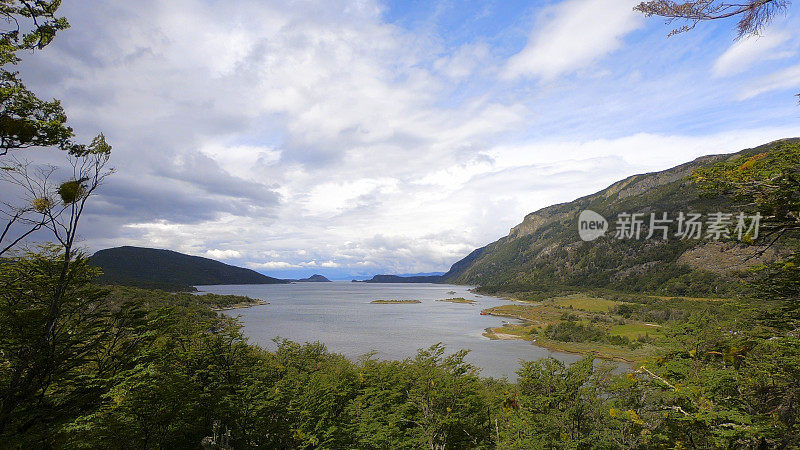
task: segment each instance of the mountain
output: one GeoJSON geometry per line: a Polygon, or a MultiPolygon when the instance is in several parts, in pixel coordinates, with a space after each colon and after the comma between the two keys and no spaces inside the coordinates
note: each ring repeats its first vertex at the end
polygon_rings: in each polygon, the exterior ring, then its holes
{"type": "Polygon", "coordinates": [[[104,272],[99,281],[106,284],[125,285],[173,290],[193,290],[195,285],[241,284],[270,284],[289,283],[289,281],[273,278],[248,269],[229,265],[211,259],[183,254],[168,250],[124,246],[99,251],[90,257],[90,262],[104,272]]]}
{"type": "Polygon", "coordinates": [[[371,279],[358,282],[371,283],[438,283],[442,282],[442,275],[412,276],[385,275],[374,275],[371,279]]]}
{"type": "Polygon", "coordinates": [[[332,282],[324,276],[317,274],[315,274],[307,278],[291,280],[291,281],[298,282],[332,282]]]}
{"type": "Polygon", "coordinates": [[[642,292],[662,292],[666,295],[731,295],[737,291],[741,274],[754,263],[777,259],[782,249],[771,248],[759,257],[755,248],[733,241],[678,239],[674,237],[675,223],[670,227],[670,239],[615,239],[613,231],[620,213],[642,213],[645,220],[643,236],[648,234],[650,212],[660,217],[666,211],[673,220],[679,212],[703,214],[703,219],[716,212],[738,213],[747,209],[738,206],[733,198],[701,196],[697,185],[689,177],[696,169],[742,157],[753,157],[786,146],[800,146],[800,138],[781,140],[733,154],[706,156],[664,171],[631,176],[599,192],[565,203],[550,206],[529,214],[503,238],[475,251],[457,263],[442,277],[445,282],[480,285],[485,292],[533,292],[572,287],[606,288],[642,292]],[[578,231],[578,215],[588,209],[598,213],[608,220],[609,233],[591,243],[580,239],[578,231]]]}
{"type": "MultiPolygon", "coordinates": [[[[386,276],[398,277],[400,281],[391,281],[394,282],[416,282],[414,281],[405,281],[406,278],[414,279],[417,277],[428,277],[441,276],[445,274],[445,272],[422,272],[418,273],[409,273],[399,274],[383,275],[379,275],[379,277],[388,277],[386,276]]],[[[356,282],[361,282],[370,280],[375,277],[375,275],[369,276],[365,276],[358,275],[354,276],[351,276],[351,281],[356,282]]]]}
{"type": "Polygon", "coordinates": [[[397,276],[402,277],[411,277],[432,276],[439,276],[444,275],[445,272],[422,272],[418,273],[412,273],[396,274],[397,276]]]}

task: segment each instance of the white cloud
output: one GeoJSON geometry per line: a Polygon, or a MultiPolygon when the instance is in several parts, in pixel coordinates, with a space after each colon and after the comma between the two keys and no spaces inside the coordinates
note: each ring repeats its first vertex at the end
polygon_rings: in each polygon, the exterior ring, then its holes
{"type": "Polygon", "coordinates": [[[261,178],[259,169],[268,166],[276,164],[280,159],[281,155],[281,150],[266,146],[242,145],[228,145],[221,143],[217,143],[209,142],[199,150],[214,160],[224,169],[229,173],[233,175],[246,176],[251,179],[259,179],[261,178]]]}
{"type": "Polygon", "coordinates": [[[208,250],[205,254],[209,257],[215,259],[220,259],[224,260],[237,258],[241,257],[241,253],[239,251],[227,249],[228,250],[214,249],[212,250],[208,250]]]}
{"type": "MultiPolygon", "coordinates": [[[[509,67],[493,67],[498,49],[491,38],[446,47],[437,41],[384,21],[378,2],[237,0],[235,4],[189,0],[158,2],[65,2],[65,12],[74,26],[47,49],[27,58],[42,65],[24,72],[41,78],[26,80],[37,93],[62,99],[78,132],[86,136],[102,129],[114,145],[113,162],[118,171],[103,188],[82,231],[92,249],[124,244],[166,248],[192,254],[226,256],[231,263],[266,271],[345,273],[349,270],[403,273],[440,271],[479,246],[495,240],[532,210],[594,192],[632,173],[666,168],[702,154],[729,151],[800,133],[795,118],[777,119],[775,108],[750,109],[751,104],[720,105],[731,93],[716,90],[718,81],[690,78],[695,72],[679,66],[656,80],[644,64],[627,79],[588,76],[553,87],[519,85],[491,78],[509,67]],[[728,121],[722,112],[729,107],[763,122],[728,121]],[[689,119],[693,132],[681,130],[689,119]]],[[[568,1],[545,13],[526,50],[515,57],[520,75],[550,77],[583,68],[620,47],[623,36],[644,20],[633,17],[628,2],[568,1]]],[[[643,51],[665,57],[648,47],[619,63],[636,68],[643,51]]],[[[591,71],[601,75],[606,66],[591,71]]]]}
{"type": "Polygon", "coordinates": [[[624,36],[642,25],[643,18],[632,10],[639,0],[568,0],[551,7],[532,31],[527,44],[523,50],[509,59],[504,71],[504,76],[509,79],[525,76],[532,76],[551,79],[584,67],[620,48],[624,36]]]}
{"type": "Polygon", "coordinates": [[[463,46],[454,52],[443,57],[434,62],[435,69],[450,78],[458,80],[466,78],[482,65],[488,57],[490,53],[489,47],[483,43],[463,46]]]}
{"type": "Polygon", "coordinates": [[[761,36],[750,36],[744,37],[734,43],[714,62],[713,69],[714,76],[719,77],[728,76],[743,72],[759,61],[773,59],[780,59],[793,56],[796,52],[787,50],[777,51],[776,49],[784,45],[792,36],[787,32],[772,32],[761,36]]]}
{"type": "Polygon", "coordinates": [[[746,100],[774,90],[795,89],[800,89],[800,64],[798,64],[778,71],[774,73],[756,80],[748,85],[746,89],[742,91],[739,97],[740,100],[746,100]]]}
{"type": "Polygon", "coordinates": [[[386,178],[363,178],[357,180],[335,183],[322,183],[313,188],[304,202],[308,213],[318,215],[338,214],[349,208],[359,207],[359,200],[367,196],[381,196],[399,192],[398,179],[386,178]]]}
{"type": "Polygon", "coordinates": [[[253,263],[249,263],[245,265],[250,268],[260,270],[282,270],[303,267],[299,265],[281,261],[269,261],[271,262],[253,263]]]}

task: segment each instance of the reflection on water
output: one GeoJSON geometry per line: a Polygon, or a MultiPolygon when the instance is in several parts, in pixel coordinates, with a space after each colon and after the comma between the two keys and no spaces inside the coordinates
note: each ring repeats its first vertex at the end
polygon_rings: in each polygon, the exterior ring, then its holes
{"type": "Polygon", "coordinates": [[[441,342],[447,346],[448,352],[464,349],[472,350],[466,360],[480,367],[484,376],[513,378],[521,360],[532,360],[552,356],[566,362],[572,362],[580,358],[575,355],[552,352],[523,341],[494,341],[481,336],[485,328],[498,326],[509,319],[479,315],[482,309],[508,303],[506,300],[473,294],[464,286],[433,284],[381,284],[342,282],[325,283],[304,283],[269,285],[245,285],[197,286],[202,292],[243,295],[271,302],[271,304],[229,311],[225,314],[239,316],[244,326],[244,332],[251,342],[274,350],[273,338],[279,337],[301,342],[319,341],[325,343],[329,349],[354,359],[368,352],[376,352],[376,357],[383,359],[402,359],[414,355],[417,350],[441,342]],[[420,304],[370,304],[371,300],[421,300],[420,304]],[[458,297],[475,300],[476,304],[456,304],[435,300],[458,297]]]}

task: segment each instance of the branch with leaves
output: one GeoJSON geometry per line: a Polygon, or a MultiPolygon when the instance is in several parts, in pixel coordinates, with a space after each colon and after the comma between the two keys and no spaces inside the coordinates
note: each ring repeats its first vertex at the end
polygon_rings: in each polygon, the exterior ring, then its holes
{"type": "Polygon", "coordinates": [[[26,88],[16,73],[0,71],[0,157],[14,150],[36,147],[53,147],[71,152],[79,151],[79,147],[69,140],[74,136],[72,128],[66,125],[67,117],[59,101],[55,100],[48,101],[42,100],[26,88]]]}
{"type": "Polygon", "coordinates": [[[672,0],[655,0],[640,3],[634,9],[649,17],[656,16],[666,18],[668,24],[677,21],[686,21],[685,25],[672,30],[668,35],[671,36],[691,30],[700,22],[737,17],[739,20],[737,24],[737,38],[747,35],[758,35],[772,20],[776,15],[784,13],[791,4],[790,0],[752,0],[736,3],[714,0],[685,1],[679,2],[672,0]]]}
{"type": "Polygon", "coordinates": [[[57,17],[57,11],[61,5],[61,0],[0,0],[0,65],[15,64],[20,60],[16,53],[23,51],[39,50],[50,44],[58,32],[69,28],[69,24],[65,17],[57,17]]]}
{"type": "Polygon", "coordinates": [[[86,200],[106,175],[101,175],[111,150],[101,133],[89,146],[73,143],[74,131],[67,124],[67,116],[58,100],[43,101],[27,88],[18,73],[7,70],[7,66],[14,66],[20,61],[19,53],[39,50],[50,44],[58,32],[69,27],[67,20],[56,15],[62,0],[0,0],[0,157],[12,157],[0,163],[3,168],[0,179],[21,190],[24,194],[21,207],[6,203],[0,212],[6,219],[0,235],[0,255],[6,253],[37,231],[50,228],[57,241],[64,245],[68,252],[74,239],[75,229],[86,200]],[[51,183],[55,168],[33,168],[13,155],[21,149],[60,149],[68,153],[68,162],[73,170],[73,178],[56,186],[51,183]]]}
{"type": "Polygon", "coordinates": [[[49,230],[56,241],[62,245],[67,253],[71,251],[76,236],[78,223],[88,200],[102,184],[106,177],[114,172],[107,167],[112,147],[106,142],[104,135],[100,134],[87,146],[76,147],[76,152],[67,158],[71,172],[69,179],[58,182],[53,180],[60,170],[53,166],[32,166],[29,162],[13,157],[10,165],[1,168],[0,179],[22,191],[21,205],[16,205],[6,202],[0,210],[0,214],[6,217],[6,224],[0,237],[0,255],[7,253],[23,240],[37,231],[44,229],[49,230]]]}
{"type": "Polygon", "coordinates": [[[57,147],[63,150],[73,151],[73,145],[69,140],[73,135],[73,130],[66,125],[66,115],[59,101],[55,100],[48,101],[40,99],[26,88],[18,73],[7,68],[20,63],[19,53],[39,50],[50,44],[58,32],[68,28],[69,24],[65,18],[57,16],[57,11],[61,4],[61,0],[0,0],[0,156],[6,155],[10,150],[35,147],[57,147]]]}

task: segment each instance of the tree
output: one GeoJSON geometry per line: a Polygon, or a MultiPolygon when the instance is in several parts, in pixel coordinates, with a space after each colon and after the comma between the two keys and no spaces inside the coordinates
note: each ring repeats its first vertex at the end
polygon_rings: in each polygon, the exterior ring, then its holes
{"type": "Polygon", "coordinates": [[[61,0],[0,0],[0,18],[4,19],[6,25],[0,29],[0,65],[19,62],[17,53],[28,50],[39,50],[51,43],[57,32],[68,28],[69,24],[65,18],[56,16],[56,12],[61,5],[61,0]]]}
{"type": "Polygon", "coordinates": [[[748,154],[700,169],[694,172],[693,179],[698,183],[702,193],[707,196],[717,197],[731,194],[742,206],[760,211],[764,216],[760,235],[771,243],[780,239],[786,240],[800,238],[800,170],[800,142],[791,139],[775,142],[767,151],[755,154],[748,154]]]}
{"type": "MultiPolygon", "coordinates": [[[[747,35],[759,35],[765,27],[769,25],[774,17],[785,12],[792,3],[788,0],[748,0],[743,3],[730,3],[714,0],[699,0],[684,2],[677,2],[673,0],[653,0],[638,4],[633,10],[643,13],[648,17],[656,16],[666,18],[668,24],[679,19],[688,23],[671,31],[669,36],[685,32],[694,29],[698,22],[736,17],[740,18],[737,24],[737,39],[747,35]]],[[[800,99],[800,94],[795,95],[800,99]]]]}
{"type": "Polygon", "coordinates": [[[5,203],[0,210],[7,218],[5,227],[0,234],[0,256],[8,252],[18,243],[40,229],[49,230],[54,238],[62,245],[69,260],[73,248],[79,222],[87,201],[101,185],[105,178],[114,172],[107,167],[112,148],[105,140],[101,133],[87,146],[82,146],[73,153],[68,156],[68,163],[72,173],[66,181],[58,182],[52,180],[60,171],[55,166],[33,167],[27,162],[12,156],[10,165],[0,168],[0,180],[18,188],[23,194],[21,206],[5,203]],[[14,225],[21,225],[25,230],[12,236],[14,225]]]}
{"type": "Polygon", "coordinates": [[[74,135],[73,130],[66,125],[67,118],[59,100],[43,101],[25,87],[18,74],[7,69],[20,61],[19,53],[40,50],[50,44],[58,32],[70,27],[65,18],[56,16],[61,0],[0,0],[0,16],[5,25],[0,30],[0,156],[11,158],[0,167],[0,179],[22,191],[23,197],[20,205],[7,200],[0,208],[0,215],[5,216],[5,225],[0,233],[0,257],[11,251],[16,245],[40,230],[49,230],[62,247],[64,254],[59,286],[52,299],[52,305],[58,304],[69,283],[68,277],[78,225],[88,199],[112,171],[106,168],[111,150],[102,132],[88,145],[75,144],[71,139],[74,135]],[[58,182],[54,179],[58,172],[56,167],[34,167],[10,152],[22,149],[54,147],[68,153],[68,163],[72,173],[67,180],[58,182]]]}
{"type": "Polygon", "coordinates": [[[103,337],[110,333],[110,322],[104,319],[108,313],[103,290],[88,283],[98,274],[80,254],[69,266],[66,276],[70,281],[56,299],[54,293],[65,285],[61,280],[64,265],[61,247],[47,246],[37,253],[30,253],[3,263],[0,273],[0,372],[0,437],[17,436],[21,442],[39,433],[32,431],[42,428],[79,402],[91,384],[81,385],[81,377],[86,374],[87,362],[94,361],[106,352],[103,337]]]}
{"type": "Polygon", "coordinates": [[[61,4],[61,0],[0,0],[0,72],[0,157],[13,150],[23,148],[56,146],[65,150],[73,150],[74,145],[70,140],[73,136],[73,130],[65,124],[67,119],[59,100],[46,101],[42,100],[26,88],[17,72],[10,71],[9,67],[20,63],[20,53],[40,50],[50,44],[58,32],[70,26],[64,17],[57,17],[56,13],[61,4]]]}
{"type": "Polygon", "coordinates": [[[758,210],[764,216],[760,239],[768,247],[778,242],[782,243],[789,254],[781,261],[763,266],[756,286],[765,296],[782,302],[782,308],[774,317],[773,323],[791,327],[800,327],[800,249],[797,244],[800,239],[800,142],[792,139],[775,143],[768,151],[739,157],[697,171],[693,176],[705,194],[710,196],[731,195],[750,208],[758,210]]]}
{"type": "Polygon", "coordinates": [[[672,0],[654,0],[640,3],[634,9],[649,17],[656,16],[667,18],[667,24],[676,21],[684,21],[688,23],[671,31],[670,36],[694,29],[697,24],[704,21],[717,20],[735,17],[739,19],[737,26],[737,39],[749,34],[758,35],[770,23],[775,16],[786,11],[791,3],[789,0],[748,0],[741,2],[733,3],[715,0],[700,0],[679,2],[672,0]]]}
{"type": "MultiPolygon", "coordinates": [[[[75,229],[86,199],[101,181],[100,170],[90,173],[91,169],[103,169],[111,148],[100,133],[89,146],[73,143],[74,131],[66,125],[67,116],[58,100],[42,100],[26,88],[18,73],[9,69],[20,62],[20,53],[41,50],[52,42],[58,32],[69,27],[67,19],[56,16],[61,0],[0,0],[0,157],[12,157],[9,162],[3,162],[3,179],[24,190],[26,197],[21,205],[5,204],[1,213],[7,217],[0,236],[0,257],[35,232],[44,228],[53,231],[55,237],[69,252],[75,233],[75,229]],[[74,177],[57,186],[52,186],[55,168],[32,169],[12,153],[29,148],[55,148],[67,152],[74,177]],[[63,203],[60,208],[54,200],[60,196],[63,203]]],[[[68,254],[64,261],[71,261],[68,254]]]]}
{"type": "Polygon", "coordinates": [[[6,258],[0,265],[0,361],[4,369],[0,379],[0,435],[12,428],[12,434],[23,433],[50,420],[47,412],[51,409],[59,411],[69,407],[56,403],[72,402],[69,392],[81,390],[72,386],[60,401],[53,402],[47,395],[51,386],[63,378],[71,382],[77,376],[71,372],[81,367],[92,352],[102,352],[101,343],[108,317],[100,311],[105,308],[103,296],[88,283],[98,275],[96,270],[87,268],[86,258],[75,252],[74,246],[80,220],[88,200],[112,171],[106,168],[112,150],[101,134],[89,145],[68,157],[71,174],[69,180],[58,183],[51,181],[58,169],[54,167],[35,167],[12,156],[12,165],[0,169],[0,179],[24,191],[23,200],[27,206],[18,209],[8,204],[2,211],[10,217],[0,237],[0,254],[6,253],[25,237],[40,229],[48,230],[60,245],[46,247],[44,254],[29,254],[21,258],[6,258]],[[26,226],[28,230],[6,243],[2,242],[16,223],[26,226]]]}

